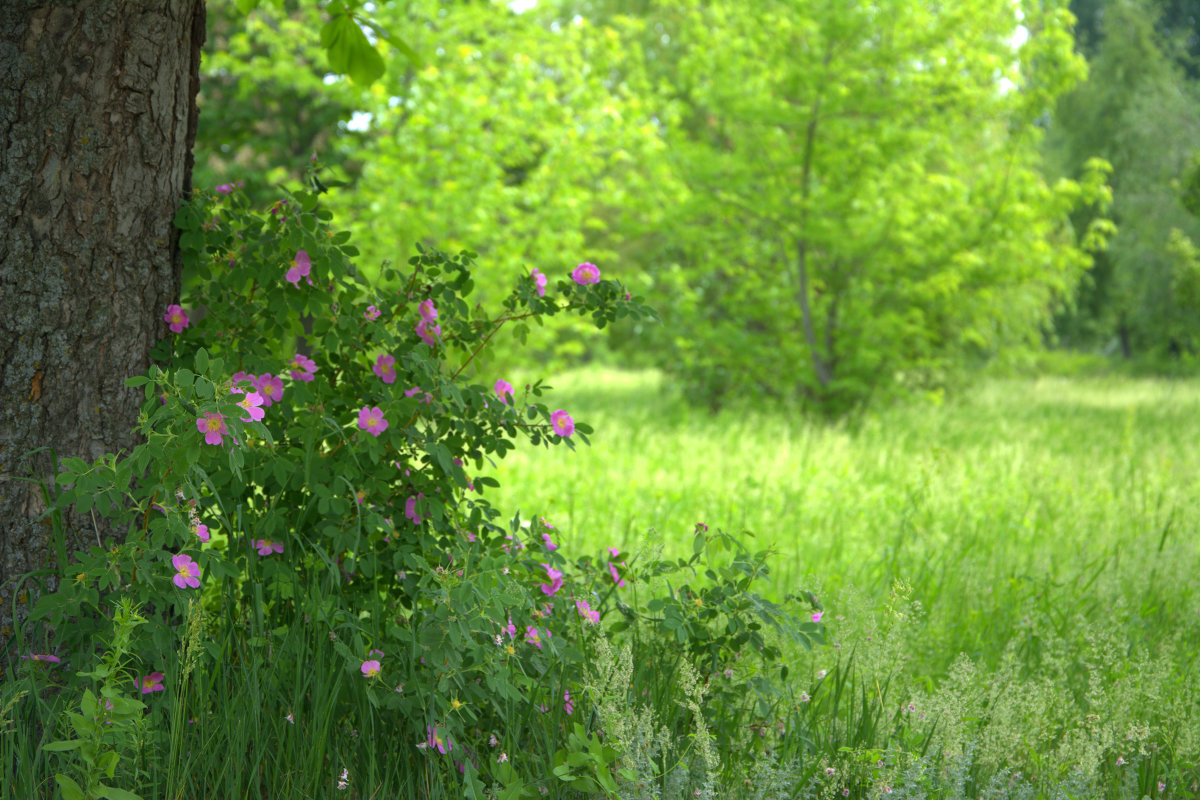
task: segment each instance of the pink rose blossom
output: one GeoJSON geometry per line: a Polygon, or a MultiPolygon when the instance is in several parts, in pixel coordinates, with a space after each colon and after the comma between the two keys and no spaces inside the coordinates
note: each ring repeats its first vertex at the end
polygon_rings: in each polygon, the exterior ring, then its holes
{"type": "Polygon", "coordinates": [[[263,408],[269,407],[282,399],[283,388],[282,379],[270,373],[264,373],[255,378],[251,376],[256,389],[263,398],[263,408]]]}
{"type": "Polygon", "coordinates": [[[535,281],[535,286],[538,296],[543,297],[545,296],[547,281],[547,277],[536,268],[531,270],[531,278],[535,281]]]}
{"type": "Polygon", "coordinates": [[[600,279],[600,273],[598,268],[593,264],[589,262],[585,262],[578,265],[571,273],[573,279],[580,285],[586,285],[598,283],[600,279]]]}
{"type": "Polygon", "coordinates": [[[433,346],[437,343],[437,339],[441,336],[442,331],[439,325],[433,324],[431,325],[429,320],[422,318],[417,324],[415,328],[416,332],[419,337],[426,345],[433,346]]]}
{"type": "Polygon", "coordinates": [[[615,565],[610,561],[608,564],[610,574],[615,584],[620,588],[624,588],[626,585],[626,581],[621,576],[615,565]]]}
{"type": "Polygon", "coordinates": [[[811,615],[812,622],[816,623],[820,622],[824,612],[816,612],[811,615]]]}
{"type": "Polygon", "coordinates": [[[377,405],[376,407],[364,407],[360,410],[358,420],[358,427],[363,430],[367,431],[377,437],[387,429],[389,423],[384,417],[383,413],[377,405]]]}
{"type": "Polygon", "coordinates": [[[415,496],[411,496],[406,500],[404,513],[407,518],[416,525],[420,525],[423,519],[417,511],[416,506],[418,500],[424,497],[423,493],[419,493],[415,496]]]}
{"type": "Polygon", "coordinates": [[[172,580],[178,588],[198,588],[200,584],[198,577],[200,572],[199,567],[187,554],[176,554],[172,559],[172,564],[176,572],[172,580]]]}
{"type": "Polygon", "coordinates": [[[274,553],[281,553],[285,550],[283,542],[269,539],[260,539],[251,541],[252,546],[260,556],[268,556],[274,553]]]}
{"type": "Polygon", "coordinates": [[[575,604],[578,612],[588,623],[594,625],[599,622],[599,612],[590,608],[590,604],[586,601],[582,600],[577,600],[575,604]]]}
{"type": "Polygon", "coordinates": [[[234,388],[231,393],[243,395],[242,399],[236,402],[249,414],[249,417],[241,417],[242,422],[258,421],[263,419],[265,415],[265,411],[261,408],[264,402],[263,396],[256,392],[245,393],[242,389],[234,388]]]}
{"type": "Polygon", "coordinates": [[[419,303],[418,309],[420,317],[425,321],[430,322],[438,318],[438,313],[436,307],[431,299],[427,299],[419,303]]]}
{"type": "Polygon", "coordinates": [[[563,410],[559,409],[551,413],[550,417],[552,427],[555,433],[563,437],[567,437],[573,434],[575,427],[573,419],[563,410]]]}
{"type": "Polygon", "coordinates": [[[209,412],[202,417],[197,419],[197,427],[199,431],[205,435],[205,443],[212,445],[221,445],[223,440],[223,435],[230,435],[225,425],[223,415],[213,412],[209,412]]]}
{"type": "Polygon", "coordinates": [[[361,671],[364,677],[368,677],[369,678],[378,676],[380,674],[381,666],[380,661],[376,659],[371,659],[363,662],[361,666],[361,671]]]}
{"type": "Polygon", "coordinates": [[[494,388],[495,393],[503,404],[507,405],[509,401],[514,395],[514,390],[512,385],[508,382],[502,379],[498,379],[495,383],[494,388]]]}
{"type": "Polygon", "coordinates": [[[569,691],[564,691],[564,710],[567,715],[573,714],[574,708],[574,704],[570,696],[569,691]]]}
{"type": "Polygon", "coordinates": [[[556,550],[559,546],[551,540],[550,534],[545,532],[541,534],[546,548],[547,550],[552,551],[556,550]]]}
{"type": "Polygon", "coordinates": [[[192,524],[192,530],[202,543],[207,543],[210,539],[210,534],[207,526],[199,523],[192,524]]]}
{"type": "Polygon", "coordinates": [[[164,691],[165,687],[162,682],[165,676],[160,672],[154,672],[139,679],[140,690],[143,695],[155,692],[164,691]]]}
{"type": "Polygon", "coordinates": [[[215,187],[215,191],[220,194],[225,195],[231,194],[234,190],[233,184],[227,183],[223,183],[225,184],[220,184],[215,187]]]}
{"type": "Polygon", "coordinates": [[[538,649],[542,649],[539,633],[537,628],[533,626],[527,626],[525,634],[525,642],[535,645],[538,649]]]}
{"type": "Polygon", "coordinates": [[[181,333],[189,324],[189,318],[183,308],[176,304],[168,305],[166,312],[163,317],[164,321],[169,323],[169,329],[174,333],[181,333]]]}
{"type": "Polygon", "coordinates": [[[394,368],[395,360],[394,356],[387,354],[383,354],[378,357],[373,367],[373,372],[386,384],[393,384],[396,378],[396,371],[394,368]]]}
{"type": "Polygon", "coordinates": [[[306,251],[301,249],[297,251],[296,255],[291,263],[291,268],[286,272],[285,279],[298,288],[300,277],[308,278],[311,271],[311,261],[309,256],[306,251]]]}
{"type": "Polygon", "coordinates": [[[369,305],[367,309],[364,313],[364,317],[369,321],[375,321],[380,317],[381,313],[377,307],[373,305],[369,305]]]}
{"type": "Polygon", "coordinates": [[[318,368],[313,360],[301,354],[296,354],[290,364],[294,368],[290,373],[291,379],[305,382],[310,382],[314,379],[314,375],[318,368]]]}
{"type": "Polygon", "coordinates": [[[545,562],[541,564],[546,570],[550,583],[541,585],[541,590],[548,596],[553,596],[563,585],[563,573],[555,569],[545,562]]]}
{"type": "Polygon", "coordinates": [[[61,659],[57,656],[50,654],[31,654],[27,655],[22,655],[20,659],[57,664],[61,663],[61,659]]]}

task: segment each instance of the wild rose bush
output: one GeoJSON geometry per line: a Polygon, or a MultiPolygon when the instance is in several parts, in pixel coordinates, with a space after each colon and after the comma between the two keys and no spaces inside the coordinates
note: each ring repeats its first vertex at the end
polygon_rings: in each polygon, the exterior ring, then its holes
{"type": "MultiPolygon", "coordinates": [[[[200,597],[208,616],[246,627],[261,642],[297,626],[315,627],[334,642],[349,689],[335,714],[346,717],[359,697],[389,725],[388,741],[406,743],[395,756],[431,782],[466,786],[470,795],[491,787],[507,797],[540,796],[550,788],[615,792],[619,781],[639,777],[597,745],[603,735],[586,709],[587,657],[595,637],[624,637],[671,664],[679,644],[719,696],[740,708],[713,727],[729,746],[744,734],[746,713],[761,717],[783,701],[784,690],[760,678],[781,666],[768,627],[806,644],[822,635],[817,619],[800,624],[749,590],[766,566],[737,546],[733,563],[692,586],[711,542],[732,543],[699,527],[691,559],[637,561],[614,546],[599,555],[566,553],[550,521],[503,519],[485,496],[497,483],[479,472],[523,441],[535,446],[573,446],[593,432],[587,424],[543,402],[540,382],[518,388],[481,366],[486,346],[502,328],[562,313],[589,315],[597,326],[653,313],[590,262],[521,275],[497,316],[469,304],[475,255],[423,249],[404,270],[383,269],[383,290],[358,278],[348,234],[331,231],[317,194],[299,190],[258,215],[231,184],[197,199],[177,214],[189,285],[183,301],[164,310],[172,335],[147,374],[126,382],[146,391],[139,429],[146,440],[125,458],[64,461],[58,502],[104,515],[127,533],[81,557],[59,593],[43,598],[34,613],[58,631],[57,648],[82,667],[97,657],[93,640],[110,632],[106,596],[116,594],[140,607],[144,619],[128,649],[140,660],[141,690],[169,694],[178,675],[179,626],[190,601],[200,597]],[[746,650],[762,664],[735,682],[730,664],[746,650]]],[[[669,695],[658,698],[664,716],[688,722],[669,695]]],[[[353,776],[343,768],[338,788],[348,789],[353,776]]]]}

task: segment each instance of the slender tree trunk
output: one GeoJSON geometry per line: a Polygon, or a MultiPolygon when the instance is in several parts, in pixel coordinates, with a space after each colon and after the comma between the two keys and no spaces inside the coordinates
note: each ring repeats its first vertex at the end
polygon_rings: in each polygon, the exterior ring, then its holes
{"type": "MultiPolygon", "coordinates": [[[[21,478],[43,480],[53,489],[49,452],[91,460],[132,447],[141,391],[123,388],[123,379],[146,370],[152,345],[167,332],[161,315],[180,292],[180,271],[172,216],[190,189],[200,55],[205,23],[204,0],[0,0],[0,648],[12,630],[14,591],[20,618],[22,594],[31,605],[37,583],[17,585],[17,578],[32,570],[58,569],[40,487],[21,478]]],[[[65,518],[67,550],[95,543],[104,534],[88,518],[65,518]]]]}

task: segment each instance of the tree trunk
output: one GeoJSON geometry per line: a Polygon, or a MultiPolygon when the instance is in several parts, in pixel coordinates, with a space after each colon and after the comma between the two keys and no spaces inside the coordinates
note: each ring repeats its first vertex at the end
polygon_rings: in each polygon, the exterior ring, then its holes
{"type": "MultiPolygon", "coordinates": [[[[17,581],[24,572],[57,568],[40,487],[22,478],[42,480],[54,491],[48,451],[92,461],[107,452],[129,451],[142,391],[123,388],[124,379],[147,369],[151,347],[167,333],[162,313],[180,294],[180,267],[172,216],[190,190],[200,56],[205,20],[204,0],[2,0],[0,11],[0,649],[13,628],[12,593],[18,590],[18,617],[34,600],[33,584],[22,606],[17,581]]],[[[89,518],[65,518],[67,550],[95,544],[102,533],[89,518]]]]}

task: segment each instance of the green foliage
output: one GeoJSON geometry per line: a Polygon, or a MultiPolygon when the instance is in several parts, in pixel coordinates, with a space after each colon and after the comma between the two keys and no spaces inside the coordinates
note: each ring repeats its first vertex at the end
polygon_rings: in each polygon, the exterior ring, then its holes
{"type": "Polygon", "coordinates": [[[844,3],[657,3],[646,14],[647,36],[657,37],[652,56],[676,193],[663,227],[670,235],[648,237],[642,263],[655,264],[653,296],[668,313],[657,345],[662,366],[679,375],[696,395],[716,403],[740,391],[809,402],[835,414],[860,405],[873,395],[941,386],[964,361],[1037,336],[1053,308],[1068,297],[1091,261],[1068,225],[1067,213],[1079,204],[1105,205],[1104,172],[1096,168],[1082,182],[1047,185],[1038,171],[1039,120],[1058,96],[1084,73],[1083,61],[1072,53],[1068,13],[1057,4],[1026,4],[1021,8],[1030,37],[1017,49],[1012,43],[1018,20],[1011,2],[989,0],[945,6],[897,0],[882,5],[850,6],[844,3]]]}
{"type": "Polygon", "coordinates": [[[76,753],[84,780],[55,776],[66,796],[123,798],[183,786],[188,796],[242,792],[262,778],[220,778],[196,756],[197,748],[236,752],[244,736],[262,757],[288,740],[236,712],[236,697],[287,697],[274,720],[328,720],[314,735],[324,743],[291,780],[308,795],[363,780],[362,795],[380,790],[442,796],[504,790],[509,797],[618,788],[620,752],[590,720],[585,670],[592,644],[602,635],[632,641],[640,657],[662,664],[648,673],[658,705],[675,705],[672,675],[694,666],[713,679],[731,658],[760,665],[753,675],[721,682],[715,727],[729,741],[744,724],[747,696],[764,708],[784,692],[765,676],[786,675],[780,643],[808,647],[823,640],[821,625],[794,622],[786,609],[757,594],[754,586],[767,572],[764,554],[751,555],[727,535],[697,530],[691,558],[640,563],[612,548],[604,558],[564,556],[545,521],[503,520],[486,498],[499,484],[480,472],[525,441],[535,446],[586,444],[593,429],[541,403],[543,385],[475,384],[476,358],[503,326],[563,313],[585,316],[596,327],[653,313],[612,280],[586,284],[564,278],[545,291],[523,275],[495,317],[468,303],[475,257],[421,248],[406,270],[384,276],[403,288],[398,298],[359,281],[348,234],[327,229],[330,216],[316,193],[297,190],[259,214],[240,189],[199,196],[175,218],[194,291],[163,317],[177,329],[147,374],[126,380],[146,397],[138,427],[145,440],[124,457],[63,461],[57,502],[110,518],[126,537],[99,545],[66,568],[61,591],[43,596],[30,619],[53,627],[59,652],[71,652],[80,677],[104,682],[100,695],[67,678],[67,687],[82,690],[81,713],[63,709],[38,717],[51,741],[40,749],[76,753]],[[144,705],[120,697],[145,682],[123,668],[128,654],[163,688],[134,730],[126,725],[144,705]],[[321,664],[326,674],[299,681],[274,667],[276,646],[282,663],[321,664]],[[726,566],[707,563],[710,545],[731,550],[726,566]],[[127,746],[133,767],[118,773],[118,745],[127,746]],[[123,611],[110,617],[105,609],[119,596],[123,611]],[[114,708],[100,712],[97,697],[111,698],[114,708]]]}
{"type": "MultiPolygon", "coordinates": [[[[1113,217],[1120,230],[1081,290],[1078,306],[1059,320],[1056,326],[1066,343],[1102,348],[1128,356],[1193,357],[1200,342],[1196,305],[1190,295],[1175,290],[1188,280],[1187,242],[1200,241],[1200,220],[1188,213],[1187,167],[1193,160],[1200,134],[1200,85],[1175,57],[1175,42],[1161,34],[1161,4],[1143,0],[1112,0],[1105,2],[1097,37],[1090,41],[1090,78],[1059,101],[1048,143],[1052,161],[1063,174],[1076,174],[1085,160],[1099,156],[1112,163],[1113,217]]],[[[1087,212],[1076,214],[1078,224],[1086,224],[1091,215],[1087,212]]]]}

